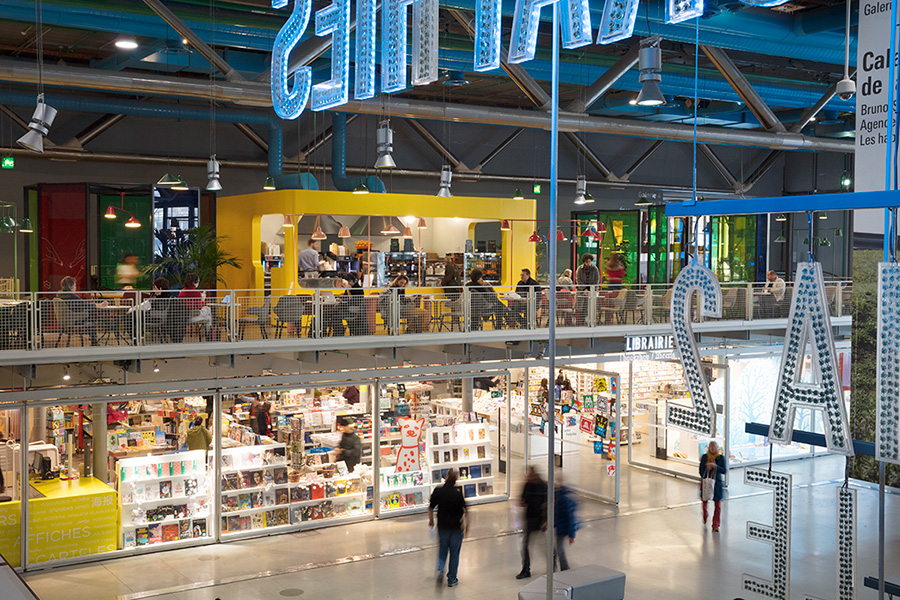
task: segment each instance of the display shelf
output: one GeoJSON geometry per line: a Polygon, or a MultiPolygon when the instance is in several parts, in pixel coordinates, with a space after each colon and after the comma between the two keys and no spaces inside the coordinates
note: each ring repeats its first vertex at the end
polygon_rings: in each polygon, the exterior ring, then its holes
{"type": "Polygon", "coordinates": [[[380,491],[380,494],[383,495],[394,493],[408,493],[428,489],[433,484],[427,483],[421,483],[423,484],[405,486],[399,487],[393,487],[385,489],[383,487],[380,491]]]}
{"type": "Polygon", "coordinates": [[[242,488],[231,490],[222,490],[221,495],[229,495],[262,491],[272,488],[282,488],[290,485],[289,481],[288,483],[271,483],[267,485],[257,486],[250,488],[242,488]]]}
{"type": "Polygon", "coordinates": [[[125,502],[124,499],[121,503],[121,507],[138,506],[160,503],[164,504],[184,502],[208,497],[208,493],[204,492],[188,496],[183,496],[166,498],[152,499],[137,501],[125,502]]]}
{"type": "Polygon", "coordinates": [[[286,462],[276,464],[271,464],[259,465],[236,467],[222,467],[220,471],[223,474],[227,474],[258,469],[264,469],[282,467],[287,467],[288,463],[286,462]]]}
{"type": "Polygon", "coordinates": [[[246,509],[242,509],[230,511],[221,511],[220,515],[223,517],[248,515],[268,510],[273,510],[279,508],[287,508],[290,504],[278,504],[274,505],[271,505],[246,509]]]}
{"type": "Polygon", "coordinates": [[[484,458],[465,461],[449,462],[431,464],[430,467],[433,470],[437,468],[443,469],[456,468],[462,466],[467,466],[481,464],[492,464],[492,456],[488,456],[484,458]]]}
{"type": "Polygon", "coordinates": [[[357,492],[359,493],[345,494],[324,498],[292,502],[288,505],[278,505],[281,506],[311,506],[322,503],[326,501],[350,501],[364,497],[366,493],[364,492],[357,492]]]}
{"type": "Polygon", "coordinates": [[[130,528],[145,527],[157,525],[175,524],[185,520],[204,519],[209,518],[209,512],[194,515],[190,515],[183,517],[170,517],[163,520],[148,521],[133,523],[122,523],[122,528],[130,528]]]}
{"type": "MultiPolygon", "coordinates": [[[[464,484],[475,484],[493,482],[493,476],[484,476],[486,477],[473,478],[457,479],[456,485],[460,487],[464,484]]],[[[432,489],[439,486],[444,485],[443,481],[439,482],[435,482],[430,485],[432,489]]]]}

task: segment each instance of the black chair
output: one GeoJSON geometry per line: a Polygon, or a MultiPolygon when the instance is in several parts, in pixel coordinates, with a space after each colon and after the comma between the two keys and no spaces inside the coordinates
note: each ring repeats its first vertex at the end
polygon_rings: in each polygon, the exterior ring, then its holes
{"type": "Polygon", "coordinates": [[[314,309],[311,296],[286,295],[280,297],[273,308],[273,312],[276,318],[275,327],[275,337],[280,338],[284,330],[289,325],[293,325],[299,338],[303,335],[303,324],[304,316],[310,316],[309,323],[307,327],[307,336],[314,325],[314,309]]]}

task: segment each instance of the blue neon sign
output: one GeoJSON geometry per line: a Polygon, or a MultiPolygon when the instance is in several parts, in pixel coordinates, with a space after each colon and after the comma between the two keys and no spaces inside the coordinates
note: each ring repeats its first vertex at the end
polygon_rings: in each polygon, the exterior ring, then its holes
{"type": "MultiPolygon", "coordinates": [[[[315,31],[317,36],[332,35],[331,79],[312,86],[310,67],[303,66],[289,74],[289,56],[305,33],[310,20],[311,0],[272,0],[273,8],[285,8],[290,1],[294,2],[292,13],[276,38],[273,50],[271,79],[272,99],[276,114],[285,119],[294,119],[300,116],[310,100],[312,110],[322,110],[346,104],[349,95],[350,0],[332,0],[332,4],[316,12],[315,31]]],[[[388,94],[407,88],[407,56],[408,7],[412,7],[413,32],[412,49],[412,86],[423,85],[438,80],[439,0],[381,0],[381,91],[388,94]]],[[[591,44],[592,36],[589,0],[516,0],[508,58],[509,63],[521,63],[534,59],[541,9],[560,1],[562,46],[569,49],[591,44]]],[[[354,99],[363,100],[375,97],[377,0],[356,0],[354,99]]],[[[478,72],[496,70],[501,64],[501,0],[475,0],[475,41],[473,69],[478,72]]],[[[632,37],[640,0],[606,0],[596,41],[600,45],[616,42],[632,37]]],[[[704,10],[704,0],[666,0],[665,23],[672,24],[700,17],[704,10]]],[[[785,4],[788,0],[739,0],[746,5],[769,7],[785,4]]]]}

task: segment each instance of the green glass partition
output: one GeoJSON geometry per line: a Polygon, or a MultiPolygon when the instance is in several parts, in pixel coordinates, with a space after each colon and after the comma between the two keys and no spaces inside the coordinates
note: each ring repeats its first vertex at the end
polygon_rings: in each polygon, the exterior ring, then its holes
{"type": "Polygon", "coordinates": [[[648,212],[649,221],[648,228],[648,245],[647,249],[648,259],[648,283],[667,283],[667,220],[664,206],[651,206],[648,212]]]}
{"type": "MultiPolygon", "coordinates": [[[[124,212],[116,209],[117,219],[100,218],[100,287],[114,290],[120,286],[115,281],[116,267],[125,255],[132,254],[138,256],[140,268],[152,263],[152,239],[153,225],[151,217],[151,200],[149,196],[125,196],[124,200],[118,195],[100,195],[99,200],[99,214],[104,216],[109,206],[124,207],[124,212]],[[136,228],[124,227],[131,212],[140,223],[141,227],[136,228]]],[[[137,281],[136,287],[145,289],[149,287],[146,275],[137,281]]]]}
{"type": "Polygon", "coordinates": [[[720,282],[735,282],[754,281],[756,274],[756,215],[744,216],[713,217],[711,228],[711,268],[716,275],[720,282]]]}

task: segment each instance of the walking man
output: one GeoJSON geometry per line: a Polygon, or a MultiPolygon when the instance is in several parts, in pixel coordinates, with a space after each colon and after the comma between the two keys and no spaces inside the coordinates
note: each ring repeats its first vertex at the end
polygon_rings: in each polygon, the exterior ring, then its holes
{"type": "Polygon", "coordinates": [[[546,523],[547,484],[532,465],[528,471],[521,498],[521,504],[525,509],[525,525],[522,549],[522,568],[516,579],[531,578],[529,544],[531,536],[544,528],[546,523]]]}
{"type": "Polygon", "coordinates": [[[464,535],[468,529],[468,523],[466,517],[466,505],[461,489],[456,487],[457,475],[455,469],[450,469],[445,479],[444,485],[435,489],[431,496],[428,512],[429,518],[429,527],[434,527],[434,510],[438,511],[437,526],[439,549],[437,567],[437,583],[442,581],[444,568],[449,552],[449,564],[447,574],[448,587],[455,587],[458,583],[457,575],[460,550],[464,535]]]}
{"type": "Polygon", "coordinates": [[[555,481],[555,486],[554,521],[556,541],[556,551],[554,557],[554,563],[559,562],[559,570],[564,571],[570,569],[566,554],[566,540],[570,544],[574,543],[576,532],[578,526],[576,515],[577,503],[571,490],[563,484],[562,478],[558,475],[555,481]]]}

